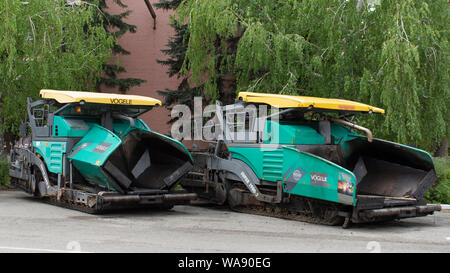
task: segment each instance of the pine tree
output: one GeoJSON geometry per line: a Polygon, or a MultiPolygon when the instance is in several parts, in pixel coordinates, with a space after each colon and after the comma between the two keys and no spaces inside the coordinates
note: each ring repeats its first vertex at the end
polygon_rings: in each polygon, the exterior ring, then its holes
{"type": "MultiPolygon", "coordinates": [[[[214,98],[210,96],[205,96],[205,83],[191,84],[190,80],[189,73],[182,69],[186,61],[185,57],[187,49],[189,38],[188,24],[181,24],[173,16],[171,26],[176,33],[171,37],[166,45],[168,49],[160,50],[169,58],[164,60],[157,60],[158,63],[168,67],[167,74],[171,77],[175,76],[182,79],[177,88],[172,90],[166,88],[165,91],[158,90],[158,93],[162,95],[165,99],[164,105],[170,110],[172,105],[177,104],[184,104],[188,106],[193,110],[193,100],[195,96],[203,96],[205,104],[212,102],[214,98]]],[[[216,87],[224,102],[230,102],[234,100],[235,83],[235,79],[234,75],[230,75],[227,71],[223,71],[222,75],[216,82],[216,87]],[[231,82],[233,92],[223,92],[225,82],[231,82]]],[[[154,5],[155,7],[166,10],[176,10],[182,2],[182,0],[162,0],[154,5]]],[[[237,42],[232,39],[225,39],[230,44],[229,49],[235,51],[237,42]]],[[[219,65],[214,68],[223,70],[219,65]]],[[[168,123],[172,123],[175,119],[171,119],[168,123]]]]}
{"type": "MultiPolygon", "coordinates": [[[[117,41],[117,39],[127,32],[134,33],[136,32],[137,26],[129,24],[123,21],[132,11],[128,10],[116,15],[111,15],[107,10],[108,7],[105,0],[100,0],[99,5],[101,12],[99,15],[104,17],[101,21],[104,27],[116,41],[112,50],[114,54],[130,55],[130,52],[123,48],[117,41]]],[[[126,93],[132,86],[138,86],[146,80],[135,78],[118,78],[116,74],[126,72],[125,68],[119,64],[113,64],[105,63],[103,66],[103,71],[105,76],[100,78],[97,88],[97,90],[102,83],[109,87],[118,87],[119,92],[126,93]]],[[[115,0],[113,1],[122,8],[127,8],[127,5],[123,4],[121,0],[115,0]]]]}
{"type": "MultiPolygon", "coordinates": [[[[174,29],[175,33],[174,36],[170,37],[168,43],[166,44],[167,49],[160,50],[169,57],[164,60],[157,60],[158,63],[169,68],[167,72],[170,78],[175,76],[182,79],[180,83],[177,87],[177,89],[170,89],[166,88],[164,91],[158,90],[157,92],[164,97],[164,106],[171,111],[173,104],[183,104],[187,105],[193,110],[193,98],[196,96],[201,95],[202,86],[191,88],[189,82],[189,78],[181,74],[181,69],[185,60],[187,45],[186,41],[190,35],[186,32],[187,24],[181,24],[175,20],[173,20],[170,25],[174,29]]],[[[174,10],[181,4],[182,0],[161,0],[160,2],[153,4],[156,8],[166,10],[174,10]]],[[[176,119],[170,119],[167,123],[172,123],[176,119]]]]}

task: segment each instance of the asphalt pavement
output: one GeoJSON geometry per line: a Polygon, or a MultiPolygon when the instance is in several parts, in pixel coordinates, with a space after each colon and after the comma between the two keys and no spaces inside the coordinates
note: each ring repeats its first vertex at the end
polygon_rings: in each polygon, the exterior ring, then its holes
{"type": "Polygon", "coordinates": [[[386,253],[393,252],[450,252],[450,212],[438,212],[433,215],[378,224],[353,225],[350,229],[343,229],[338,226],[325,226],[275,218],[233,212],[223,207],[199,205],[195,206],[177,206],[168,211],[136,210],[100,215],[92,215],[47,204],[18,191],[0,191],[0,252],[40,252],[44,253],[63,252],[184,252],[192,253],[205,252],[294,252],[298,253],[307,252],[317,253],[378,252],[386,253]]]}

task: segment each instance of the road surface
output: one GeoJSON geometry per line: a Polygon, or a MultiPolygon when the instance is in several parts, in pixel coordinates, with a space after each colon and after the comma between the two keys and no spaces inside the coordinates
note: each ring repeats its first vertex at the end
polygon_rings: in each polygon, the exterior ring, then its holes
{"type": "Polygon", "coordinates": [[[311,224],[294,221],[233,212],[221,207],[209,206],[178,206],[169,211],[131,211],[102,215],[91,215],[43,203],[18,191],[0,191],[0,252],[68,252],[73,251],[86,252],[260,252],[383,252],[450,252],[450,212],[439,212],[426,217],[407,219],[381,224],[369,224],[353,226],[349,229],[311,224]]]}

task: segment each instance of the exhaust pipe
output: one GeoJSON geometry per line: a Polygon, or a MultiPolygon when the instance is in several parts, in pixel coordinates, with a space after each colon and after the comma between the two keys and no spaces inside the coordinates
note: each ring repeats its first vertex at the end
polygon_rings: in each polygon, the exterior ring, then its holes
{"type": "Polygon", "coordinates": [[[373,134],[372,133],[369,129],[355,124],[341,119],[330,117],[328,119],[334,122],[342,124],[355,129],[365,132],[367,135],[368,141],[371,142],[372,142],[373,138],[373,134]]]}

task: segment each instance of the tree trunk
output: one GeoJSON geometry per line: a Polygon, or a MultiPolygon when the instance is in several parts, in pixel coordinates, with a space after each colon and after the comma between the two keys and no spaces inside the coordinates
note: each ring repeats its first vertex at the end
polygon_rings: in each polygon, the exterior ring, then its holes
{"type": "Polygon", "coordinates": [[[4,150],[3,152],[4,147],[3,140],[3,136],[0,130],[0,157],[4,154],[4,150]]]}
{"type": "Polygon", "coordinates": [[[434,156],[437,157],[446,157],[448,154],[448,139],[449,138],[445,137],[443,139],[442,137],[440,144],[438,148],[435,152],[434,156]]]}
{"type": "Polygon", "coordinates": [[[12,147],[14,140],[14,136],[7,133],[3,135],[3,147],[2,147],[4,155],[5,154],[9,154],[9,153],[12,148],[12,147]]]}

